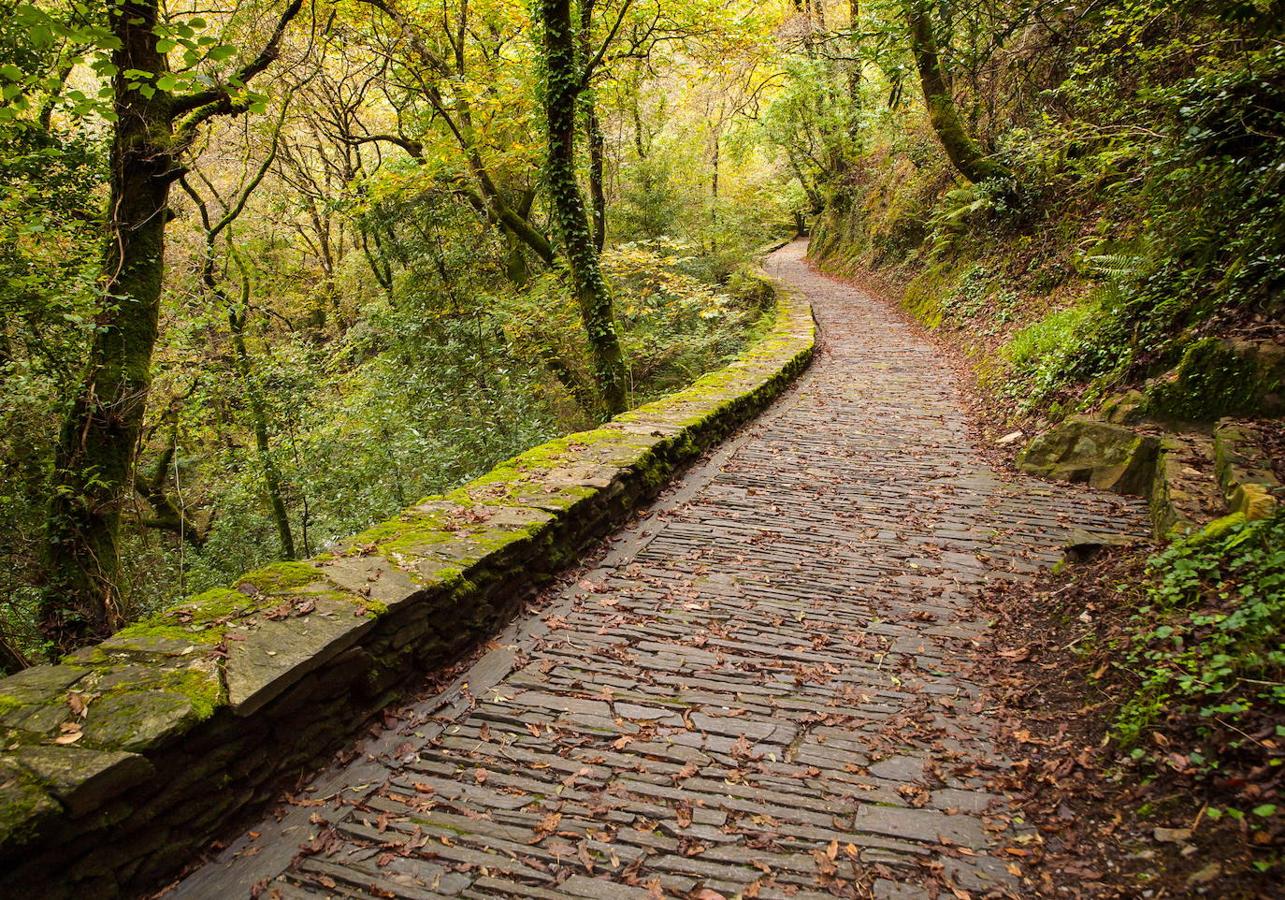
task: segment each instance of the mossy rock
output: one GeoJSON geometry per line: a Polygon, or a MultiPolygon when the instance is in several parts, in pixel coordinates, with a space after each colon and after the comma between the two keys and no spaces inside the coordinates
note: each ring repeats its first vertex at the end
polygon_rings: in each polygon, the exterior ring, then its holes
{"type": "Polygon", "coordinates": [[[85,744],[92,747],[119,749],[135,752],[150,750],[172,737],[188,731],[191,726],[208,715],[209,706],[186,694],[154,690],[145,692],[123,692],[103,697],[94,703],[84,725],[85,744]]]}
{"type": "Polygon", "coordinates": [[[1285,411],[1285,346],[1273,343],[1204,338],[1189,345],[1176,368],[1167,375],[1149,385],[1145,392],[1145,411],[1151,416],[1181,421],[1208,422],[1227,416],[1258,415],[1275,415],[1285,411]]]}
{"type": "Polygon", "coordinates": [[[1141,421],[1144,416],[1146,407],[1146,400],[1142,392],[1135,389],[1118,394],[1112,395],[1103,401],[1098,410],[1097,416],[1103,420],[1112,424],[1123,425],[1131,425],[1141,421]]]}
{"type": "Polygon", "coordinates": [[[1087,484],[1119,493],[1146,496],[1150,488],[1158,451],[1158,440],[1129,428],[1082,417],[1073,417],[1035,438],[1020,454],[1017,463],[1022,471],[1057,480],[1087,484]]]}
{"type": "Polygon", "coordinates": [[[34,776],[11,760],[0,759],[0,846],[9,847],[25,844],[37,833],[44,822],[61,813],[62,808],[38,782],[34,776]]]}
{"type": "Polygon", "coordinates": [[[1271,517],[1278,504],[1277,495],[1283,491],[1263,443],[1259,423],[1222,419],[1214,429],[1214,440],[1217,474],[1229,510],[1242,513],[1251,520],[1271,517]]]}
{"type": "Polygon", "coordinates": [[[107,800],[144,781],[154,773],[151,763],[137,754],[115,751],[101,751],[71,746],[38,745],[18,748],[8,761],[26,770],[49,792],[61,802],[72,816],[79,816],[98,808],[107,800]]]}

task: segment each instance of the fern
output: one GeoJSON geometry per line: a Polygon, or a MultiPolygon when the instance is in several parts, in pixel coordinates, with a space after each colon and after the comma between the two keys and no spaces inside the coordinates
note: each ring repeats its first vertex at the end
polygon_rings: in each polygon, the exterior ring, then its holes
{"type": "Polygon", "coordinates": [[[1087,256],[1083,259],[1090,274],[1103,278],[1119,282],[1134,281],[1143,275],[1149,267],[1150,260],[1147,256],[1139,254],[1113,253],[1087,256]]]}

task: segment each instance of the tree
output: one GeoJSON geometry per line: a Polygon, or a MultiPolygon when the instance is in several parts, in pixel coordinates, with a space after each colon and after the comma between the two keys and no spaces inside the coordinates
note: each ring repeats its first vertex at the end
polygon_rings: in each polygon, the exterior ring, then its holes
{"type": "Polygon", "coordinates": [[[624,360],[613,322],[612,298],[600,267],[598,250],[586,216],[586,205],[576,177],[575,139],[578,98],[591,71],[592,59],[579,66],[576,36],[571,20],[569,0],[541,0],[539,8],[544,35],[543,48],[545,71],[544,99],[548,145],[547,178],[555,222],[593,359],[596,379],[606,413],[612,416],[626,409],[627,381],[624,360]]]}
{"type": "Polygon", "coordinates": [[[200,280],[205,292],[225,309],[233,348],[234,364],[243,386],[250,414],[256,452],[262,472],[273,521],[278,532],[282,559],[296,559],[296,549],[285,500],[284,479],[272,453],[268,407],[245,338],[251,308],[250,301],[251,279],[240,260],[231,238],[231,227],[244,211],[251,195],[257,190],[275,161],[281,146],[281,130],[290,104],[285,100],[270,139],[269,149],[261,164],[224,206],[224,211],[215,219],[206,200],[185,177],[179,180],[180,186],[191,199],[198,213],[203,239],[203,249],[200,266],[200,280]],[[238,299],[233,299],[218,272],[216,246],[221,236],[226,236],[229,256],[239,265],[241,279],[238,299]]]}
{"type": "MultiPolygon", "coordinates": [[[[57,650],[65,651],[111,632],[121,623],[119,533],[122,506],[130,492],[150,382],[152,353],[157,339],[170,187],[184,172],[184,156],[204,124],[216,117],[243,114],[258,102],[247,85],[277,59],[282,35],[301,8],[302,0],[290,0],[257,55],[209,87],[190,72],[172,72],[167,53],[179,45],[159,18],[159,0],[117,0],[108,9],[112,48],[113,139],[110,152],[106,243],[101,272],[103,301],[84,375],[64,420],[54,458],[54,490],[48,521],[49,582],[41,611],[41,629],[57,650]]],[[[207,59],[226,58],[236,50],[215,48],[207,59]]]]}
{"type": "Polygon", "coordinates": [[[912,52],[919,74],[925,104],[931,124],[952,164],[964,177],[973,182],[1011,177],[1008,169],[985,154],[970,135],[955,104],[948,75],[944,69],[927,0],[904,0],[903,8],[912,52]]]}

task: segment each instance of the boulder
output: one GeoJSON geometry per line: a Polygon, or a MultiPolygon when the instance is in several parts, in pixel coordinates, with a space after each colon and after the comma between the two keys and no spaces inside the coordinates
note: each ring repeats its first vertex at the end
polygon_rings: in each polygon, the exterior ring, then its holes
{"type": "Polygon", "coordinates": [[[1120,425],[1131,425],[1141,421],[1144,416],[1146,404],[1146,399],[1140,390],[1132,389],[1125,392],[1113,395],[1104,400],[1099,409],[1098,417],[1110,423],[1120,425]]]}
{"type": "Polygon", "coordinates": [[[1262,519],[1272,515],[1277,505],[1277,495],[1282,493],[1282,487],[1274,471],[1273,463],[1265,449],[1261,423],[1223,418],[1214,429],[1214,444],[1218,479],[1229,510],[1234,513],[1242,513],[1249,519],[1262,519]]]}
{"type": "Polygon", "coordinates": [[[1188,346],[1176,368],[1148,385],[1145,392],[1145,411],[1150,417],[1182,421],[1211,422],[1225,416],[1248,415],[1277,415],[1285,411],[1285,346],[1271,341],[1227,340],[1209,337],[1198,340],[1188,346]]]}
{"type": "Polygon", "coordinates": [[[1159,445],[1157,439],[1129,428],[1083,417],[1073,417],[1035,438],[1020,454],[1017,464],[1022,471],[1057,480],[1087,484],[1119,493],[1146,496],[1151,483],[1159,445]]]}

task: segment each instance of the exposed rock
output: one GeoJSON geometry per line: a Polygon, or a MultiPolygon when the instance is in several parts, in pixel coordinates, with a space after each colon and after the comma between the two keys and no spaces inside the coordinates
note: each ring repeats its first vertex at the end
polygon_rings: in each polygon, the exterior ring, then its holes
{"type": "Polygon", "coordinates": [[[1135,424],[1143,419],[1145,411],[1145,398],[1141,391],[1132,389],[1123,393],[1114,395],[1106,399],[1099,408],[1098,417],[1112,424],[1128,425],[1135,424]]]}
{"type": "Polygon", "coordinates": [[[1198,531],[1222,512],[1223,500],[1215,478],[1213,443],[1208,435],[1198,432],[1172,432],[1162,436],[1149,499],[1150,512],[1155,533],[1159,538],[1176,538],[1198,531]]]}
{"type": "Polygon", "coordinates": [[[22,845],[38,830],[43,822],[61,811],[59,804],[42,789],[31,775],[10,760],[0,758],[0,846],[22,845]]]}
{"type": "Polygon", "coordinates": [[[35,702],[53,697],[59,696],[91,671],[87,668],[68,665],[33,666],[3,679],[3,693],[25,701],[35,702]]]}
{"type": "Polygon", "coordinates": [[[1174,370],[1148,386],[1145,393],[1145,404],[1148,415],[1176,420],[1209,422],[1225,416],[1246,415],[1275,415],[1285,411],[1285,346],[1276,343],[1206,338],[1190,344],[1174,370]]]}
{"type": "Polygon", "coordinates": [[[170,737],[182,732],[200,718],[198,707],[192,698],[182,694],[161,691],[119,693],[101,698],[94,703],[84,725],[85,743],[91,746],[112,747],[132,751],[141,751],[157,746],[170,737]]]}
{"type": "Polygon", "coordinates": [[[1009,446],[1017,442],[1024,436],[1024,432],[1020,430],[1016,430],[996,440],[996,446],[1003,447],[1009,446]]]}
{"type": "Polygon", "coordinates": [[[1250,520],[1270,517],[1278,503],[1276,495],[1283,490],[1263,446],[1258,423],[1222,419],[1214,430],[1214,445],[1218,479],[1229,509],[1232,513],[1242,513],[1250,520]]]}
{"type": "Polygon", "coordinates": [[[323,568],[326,577],[341,588],[361,597],[367,597],[393,610],[402,604],[423,595],[425,588],[417,583],[383,556],[373,555],[345,557],[327,562],[323,568]]]}
{"type": "Polygon", "coordinates": [[[278,620],[264,619],[240,640],[230,642],[225,668],[229,702],[236,715],[250,715],[308,673],[316,669],[353,644],[372,625],[369,617],[356,615],[358,608],[353,602],[317,598],[314,611],[302,616],[289,616],[278,620]]]}
{"type": "Polygon", "coordinates": [[[1077,528],[1072,530],[1064,546],[1065,558],[1073,562],[1084,562],[1096,555],[1102,550],[1111,547],[1127,546],[1137,540],[1129,535],[1106,532],[1095,532],[1077,528]]]}
{"type": "Polygon", "coordinates": [[[64,804],[73,817],[82,815],[100,806],[103,802],[144,781],[153,773],[153,767],[144,757],[131,753],[115,751],[100,751],[70,746],[37,745],[19,748],[12,757],[13,761],[30,772],[64,804]]]}
{"type": "Polygon", "coordinates": [[[1020,454],[1017,463],[1021,470],[1053,479],[1087,484],[1125,494],[1144,496],[1148,493],[1159,445],[1157,439],[1128,428],[1083,417],[1073,417],[1038,436],[1020,454]]]}

